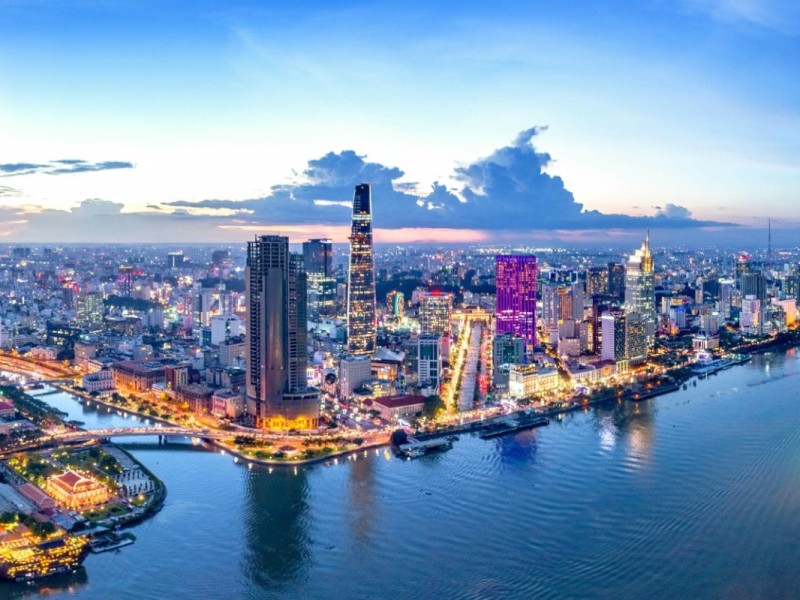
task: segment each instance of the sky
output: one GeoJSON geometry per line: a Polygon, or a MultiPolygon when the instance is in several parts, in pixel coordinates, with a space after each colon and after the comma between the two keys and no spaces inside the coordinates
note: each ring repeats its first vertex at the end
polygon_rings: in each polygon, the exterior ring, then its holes
{"type": "Polygon", "coordinates": [[[386,242],[640,239],[645,228],[666,240],[746,240],[769,219],[787,241],[800,226],[796,213],[800,179],[800,3],[793,0],[663,0],[391,2],[242,2],[119,0],[0,0],[0,242],[241,242],[259,233],[284,233],[296,241],[321,235],[346,240],[354,184],[371,182],[376,239],[386,242]]]}

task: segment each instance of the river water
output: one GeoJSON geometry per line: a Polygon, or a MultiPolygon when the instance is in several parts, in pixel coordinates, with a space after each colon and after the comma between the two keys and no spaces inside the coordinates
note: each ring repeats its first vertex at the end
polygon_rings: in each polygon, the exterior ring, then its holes
{"type": "MultiPolygon", "coordinates": [[[[353,460],[292,470],[248,468],[217,452],[200,449],[186,441],[163,447],[146,437],[122,443],[164,481],[169,491],[164,510],[133,530],[138,542],[117,552],[88,556],[84,572],[40,586],[0,586],[0,598],[22,598],[42,593],[78,599],[287,598],[754,598],[799,597],[800,585],[800,360],[795,350],[754,357],[752,362],[698,381],[696,386],[640,403],[625,402],[565,416],[548,427],[488,441],[464,435],[450,452],[406,462],[374,450],[353,460]]],[[[82,406],[64,393],[42,397],[90,427],[132,424],[132,419],[82,406]]]]}

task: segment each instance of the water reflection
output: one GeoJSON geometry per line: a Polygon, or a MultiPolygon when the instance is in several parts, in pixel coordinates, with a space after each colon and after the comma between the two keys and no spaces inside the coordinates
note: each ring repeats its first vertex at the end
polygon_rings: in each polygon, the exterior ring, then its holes
{"type": "Polygon", "coordinates": [[[15,600],[40,596],[45,596],[57,594],[73,594],[86,588],[88,581],[86,569],[82,566],[73,572],[48,578],[44,580],[27,584],[16,584],[0,580],[0,598],[7,600],[15,600]]]}
{"type": "Polygon", "coordinates": [[[600,445],[603,450],[609,452],[621,441],[627,450],[629,457],[637,464],[643,459],[647,459],[651,456],[654,434],[655,407],[653,398],[637,402],[624,401],[609,405],[600,405],[595,408],[593,415],[594,427],[598,434],[600,445]]]}
{"type": "Polygon", "coordinates": [[[349,493],[348,510],[348,521],[354,541],[360,545],[366,545],[372,537],[376,513],[375,474],[376,466],[372,456],[359,455],[349,466],[349,481],[348,489],[349,493]]]}
{"type": "Polygon", "coordinates": [[[297,474],[287,469],[276,469],[273,473],[257,470],[250,473],[246,480],[245,537],[246,546],[244,570],[247,578],[260,588],[274,589],[302,578],[310,564],[310,523],[307,481],[303,471],[299,470],[297,474]]]}

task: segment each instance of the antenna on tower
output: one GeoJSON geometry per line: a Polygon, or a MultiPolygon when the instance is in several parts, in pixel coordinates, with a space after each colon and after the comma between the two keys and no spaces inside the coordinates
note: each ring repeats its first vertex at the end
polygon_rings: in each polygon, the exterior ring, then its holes
{"type": "Polygon", "coordinates": [[[768,221],[768,239],[767,262],[767,266],[770,267],[772,266],[772,253],[771,230],[771,217],[768,221]]]}

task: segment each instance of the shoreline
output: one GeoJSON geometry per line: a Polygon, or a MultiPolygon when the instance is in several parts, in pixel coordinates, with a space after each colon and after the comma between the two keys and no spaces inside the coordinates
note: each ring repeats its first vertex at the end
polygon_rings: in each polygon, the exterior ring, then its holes
{"type": "MultiPolygon", "coordinates": [[[[270,467],[287,468],[312,465],[375,448],[388,447],[392,444],[388,441],[367,442],[356,448],[340,450],[323,455],[309,458],[283,459],[258,458],[218,440],[204,438],[199,430],[196,436],[211,451],[218,449],[230,454],[243,462],[270,467]]],[[[642,401],[682,390],[681,386],[699,375],[692,373],[680,378],[673,378],[675,382],[643,393],[627,390],[621,394],[613,394],[565,406],[543,410],[523,407],[504,416],[522,416],[533,409],[539,416],[554,417],[612,401],[642,401]]],[[[88,394],[68,387],[61,381],[43,382],[77,398],[82,402],[89,401],[131,415],[169,426],[184,426],[178,423],[119,406],[88,394]]],[[[440,436],[462,433],[469,433],[484,427],[494,416],[488,419],[474,421],[458,425],[453,425],[431,431],[418,431],[415,436],[428,439],[440,436]]],[[[749,356],[775,350],[788,349],[800,346],[800,339],[771,340],[764,343],[738,351],[749,356]]]]}

